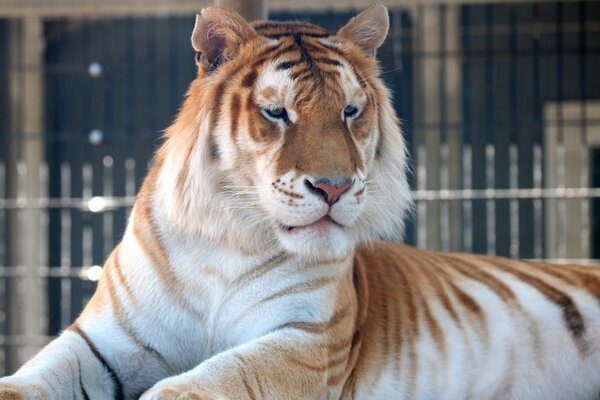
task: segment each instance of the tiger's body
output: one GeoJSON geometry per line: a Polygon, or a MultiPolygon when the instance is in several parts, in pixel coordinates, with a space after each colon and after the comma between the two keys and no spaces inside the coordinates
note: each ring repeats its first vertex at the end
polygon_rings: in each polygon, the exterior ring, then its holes
{"type": "Polygon", "coordinates": [[[374,53],[385,37],[388,24],[386,8],[376,5],[352,20],[336,34],[305,23],[256,22],[250,25],[231,10],[206,8],[198,18],[191,41],[198,55],[199,76],[192,84],[182,111],[171,128],[139,193],[124,238],[107,259],[97,291],[76,322],[12,376],[0,379],[0,399],[261,399],[596,399],[600,393],[600,270],[594,267],[529,264],[499,258],[429,252],[375,239],[401,237],[405,212],[411,205],[407,181],[405,148],[387,92],[378,76],[374,53]]]}

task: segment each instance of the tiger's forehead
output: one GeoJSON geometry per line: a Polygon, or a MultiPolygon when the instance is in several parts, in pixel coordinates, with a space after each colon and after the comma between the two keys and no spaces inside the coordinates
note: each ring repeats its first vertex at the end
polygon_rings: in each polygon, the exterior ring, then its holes
{"type": "Polygon", "coordinates": [[[306,70],[305,66],[299,65],[294,68],[284,69],[277,67],[283,62],[279,61],[274,61],[265,65],[256,82],[255,94],[271,105],[290,107],[316,106],[328,108],[328,106],[337,107],[342,103],[351,103],[355,105],[362,105],[366,100],[366,94],[359,83],[358,78],[353,74],[351,69],[342,62],[338,68],[337,72],[324,77],[322,71],[306,70]],[[302,73],[299,77],[298,70],[302,73]]]}
{"type": "Polygon", "coordinates": [[[344,103],[359,98],[353,102],[361,103],[364,94],[352,67],[337,44],[331,40],[331,33],[320,27],[308,23],[300,22],[259,21],[253,24],[256,31],[261,35],[275,42],[280,50],[274,57],[264,64],[256,86],[257,93],[267,97],[272,101],[278,96],[280,103],[288,105],[290,101],[297,106],[304,104],[335,103],[344,103]]]}

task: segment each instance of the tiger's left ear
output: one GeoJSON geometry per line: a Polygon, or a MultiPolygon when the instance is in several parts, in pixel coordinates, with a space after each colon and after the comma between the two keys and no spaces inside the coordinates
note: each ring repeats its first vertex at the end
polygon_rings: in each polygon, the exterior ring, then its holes
{"type": "Polygon", "coordinates": [[[380,47],[387,35],[389,27],[389,18],[387,8],[383,5],[379,4],[370,7],[350,20],[347,24],[338,31],[337,36],[349,40],[362,49],[365,54],[370,57],[374,57],[376,49],[380,47]]]}
{"type": "Polygon", "coordinates": [[[234,58],[238,55],[240,46],[247,41],[257,36],[256,32],[242,16],[231,10],[220,7],[207,7],[202,10],[200,14],[196,16],[196,20],[191,39],[192,45],[197,54],[196,58],[197,62],[207,69],[211,70],[228,61],[234,58]]]}

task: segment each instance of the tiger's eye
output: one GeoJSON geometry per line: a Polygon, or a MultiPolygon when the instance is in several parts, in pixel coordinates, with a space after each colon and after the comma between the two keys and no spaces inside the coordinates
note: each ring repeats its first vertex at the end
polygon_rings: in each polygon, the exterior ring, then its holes
{"type": "Polygon", "coordinates": [[[347,105],[344,109],[344,117],[346,118],[350,118],[355,116],[358,112],[358,108],[354,106],[350,105],[347,105]]]}
{"type": "Polygon", "coordinates": [[[266,118],[274,122],[278,120],[282,120],[282,121],[287,123],[289,119],[288,120],[288,115],[286,109],[277,107],[278,108],[264,108],[261,110],[263,115],[266,118]]]}
{"type": "Polygon", "coordinates": [[[276,109],[267,110],[267,111],[272,117],[279,118],[284,114],[285,110],[282,108],[274,108],[276,109]]]}

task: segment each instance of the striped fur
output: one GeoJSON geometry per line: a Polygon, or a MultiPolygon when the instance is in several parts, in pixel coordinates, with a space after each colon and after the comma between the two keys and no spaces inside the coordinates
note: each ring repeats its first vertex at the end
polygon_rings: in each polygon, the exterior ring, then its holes
{"type": "Polygon", "coordinates": [[[75,323],[12,376],[0,379],[0,399],[507,399],[598,399],[600,390],[600,270],[590,266],[537,264],[473,255],[435,253],[378,240],[401,238],[405,214],[411,205],[407,181],[405,147],[387,92],[379,76],[374,54],[388,30],[386,8],[377,5],[360,14],[335,34],[308,23],[261,21],[249,24],[232,11],[216,8],[202,10],[191,38],[199,70],[180,114],[170,129],[136,200],[124,238],[107,259],[96,293],[75,323]],[[334,203],[322,183],[348,189],[334,203]]]}

